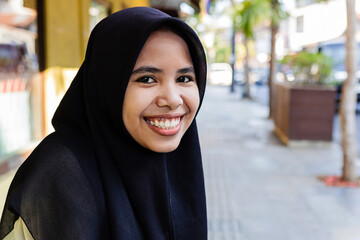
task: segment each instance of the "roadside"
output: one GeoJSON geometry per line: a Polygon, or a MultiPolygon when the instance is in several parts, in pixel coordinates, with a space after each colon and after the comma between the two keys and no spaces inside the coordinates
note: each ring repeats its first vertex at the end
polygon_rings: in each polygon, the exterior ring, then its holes
{"type": "Polygon", "coordinates": [[[341,173],[342,160],[341,146],[335,141],[327,145],[316,145],[297,148],[289,148],[283,145],[273,133],[273,122],[267,119],[268,111],[266,106],[252,101],[240,100],[238,93],[230,94],[228,88],[214,87],[208,87],[203,107],[197,119],[202,147],[204,168],[206,184],[209,225],[209,239],[217,240],[224,239],[259,240],[263,239],[272,240],[304,240],[350,240],[357,239],[360,234],[360,188],[332,188],[324,186],[316,177],[322,175],[337,175],[341,173]]]}

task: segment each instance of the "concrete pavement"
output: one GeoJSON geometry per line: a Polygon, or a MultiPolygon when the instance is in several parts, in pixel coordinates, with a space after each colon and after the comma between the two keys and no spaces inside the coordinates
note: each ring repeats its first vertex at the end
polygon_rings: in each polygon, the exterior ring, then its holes
{"type": "Polygon", "coordinates": [[[268,111],[267,107],[255,102],[240,100],[238,94],[230,94],[228,88],[208,87],[204,103],[197,119],[202,147],[203,159],[206,184],[210,240],[347,240],[360,240],[360,189],[326,187],[316,177],[320,175],[327,175],[340,174],[342,165],[341,147],[336,141],[327,145],[320,145],[306,146],[299,148],[289,148],[284,146],[273,133],[273,122],[267,119],[268,111]]]}
{"type": "MultiPolygon", "coordinates": [[[[228,88],[208,86],[204,102],[197,119],[202,148],[207,196],[209,227],[209,240],[360,240],[360,189],[325,187],[316,177],[320,175],[327,175],[340,174],[342,165],[341,148],[337,140],[328,145],[316,145],[297,148],[284,147],[273,133],[273,122],[267,119],[268,110],[266,106],[262,105],[255,101],[245,101],[239,99],[239,94],[230,94],[228,88]]],[[[14,172],[12,171],[0,177],[0,204],[3,204],[7,189],[14,172]]]]}

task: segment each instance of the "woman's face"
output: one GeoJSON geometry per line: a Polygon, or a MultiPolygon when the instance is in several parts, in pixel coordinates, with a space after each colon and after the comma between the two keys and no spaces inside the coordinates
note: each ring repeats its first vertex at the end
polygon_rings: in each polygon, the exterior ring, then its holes
{"type": "Polygon", "coordinates": [[[190,125],[194,118],[199,104],[199,94],[193,65],[187,45],[182,38],[170,31],[160,30],[151,34],[140,53],[133,70],[126,90],[123,108],[123,120],[126,128],[132,137],[142,146],[156,152],[169,152],[175,150],[178,146],[182,137],[190,125]]]}

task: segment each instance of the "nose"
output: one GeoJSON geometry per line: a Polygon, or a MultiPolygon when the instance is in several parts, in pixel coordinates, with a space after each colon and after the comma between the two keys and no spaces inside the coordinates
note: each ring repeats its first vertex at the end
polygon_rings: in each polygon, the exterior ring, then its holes
{"type": "Polygon", "coordinates": [[[160,90],[156,103],[158,107],[167,107],[172,110],[176,109],[177,108],[183,104],[183,99],[181,95],[179,87],[174,83],[167,83],[160,87],[159,92],[160,90]]]}

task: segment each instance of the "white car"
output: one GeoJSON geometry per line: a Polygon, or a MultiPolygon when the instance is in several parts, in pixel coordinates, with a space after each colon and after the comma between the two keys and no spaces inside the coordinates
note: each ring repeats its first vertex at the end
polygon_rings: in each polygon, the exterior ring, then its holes
{"type": "Polygon", "coordinates": [[[232,81],[232,69],[229,63],[214,63],[210,65],[208,75],[208,83],[211,85],[230,86],[232,81]]]}

